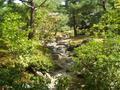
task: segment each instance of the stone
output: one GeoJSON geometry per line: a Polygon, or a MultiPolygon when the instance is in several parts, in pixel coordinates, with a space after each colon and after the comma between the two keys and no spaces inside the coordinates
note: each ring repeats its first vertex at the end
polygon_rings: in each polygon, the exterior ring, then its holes
{"type": "Polygon", "coordinates": [[[47,45],[45,46],[50,47],[54,47],[58,44],[55,42],[51,43],[47,43],[47,45]]]}
{"type": "Polygon", "coordinates": [[[62,58],[63,57],[59,54],[54,54],[52,55],[54,60],[61,60],[62,58]]]}
{"type": "Polygon", "coordinates": [[[38,76],[42,76],[43,77],[44,76],[40,71],[36,71],[36,73],[38,76]]]}

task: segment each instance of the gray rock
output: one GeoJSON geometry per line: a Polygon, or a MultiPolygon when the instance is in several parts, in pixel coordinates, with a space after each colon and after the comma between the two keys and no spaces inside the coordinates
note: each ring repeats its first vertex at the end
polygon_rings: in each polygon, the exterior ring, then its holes
{"type": "Polygon", "coordinates": [[[38,71],[36,71],[36,74],[39,76],[43,76],[41,77],[45,76],[41,73],[43,72],[38,71]]]}
{"type": "Polygon", "coordinates": [[[58,44],[55,42],[51,43],[47,43],[47,45],[45,46],[50,47],[54,47],[58,44]]]}
{"type": "Polygon", "coordinates": [[[74,64],[71,57],[70,58],[71,54],[70,56],[71,52],[67,50],[68,46],[69,46],[68,41],[70,40],[66,40],[62,39],[64,40],[59,40],[56,42],[52,42],[47,44],[48,48],[50,48],[52,52],[52,56],[56,65],[57,65],[65,71],[70,67],[70,65],[74,64]]]}

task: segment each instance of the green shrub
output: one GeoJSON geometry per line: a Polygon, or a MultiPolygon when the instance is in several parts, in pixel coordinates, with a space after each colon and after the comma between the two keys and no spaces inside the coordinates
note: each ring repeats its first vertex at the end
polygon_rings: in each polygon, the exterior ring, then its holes
{"type": "Polygon", "coordinates": [[[12,88],[12,90],[19,90],[23,89],[22,90],[30,88],[30,89],[34,90],[38,89],[43,90],[48,90],[48,86],[47,85],[51,82],[46,78],[44,78],[39,76],[35,76],[26,72],[25,73],[22,69],[16,68],[8,68],[10,69],[6,68],[7,69],[3,68],[0,68],[0,77],[1,75],[0,80],[0,86],[6,86],[8,88],[12,88]]]}
{"type": "Polygon", "coordinates": [[[28,32],[24,30],[21,29],[25,26],[25,24],[22,20],[22,17],[18,14],[20,13],[7,13],[5,16],[4,14],[3,21],[1,24],[1,26],[0,30],[2,31],[2,35],[1,39],[5,42],[6,42],[8,47],[9,47],[9,51],[12,52],[17,53],[15,54],[20,53],[26,54],[24,53],[29,53],[29,52],[31,49],[32,42],[27,40],[27,36],[28,32]],[[26,52],[23,51],[28,51],[26,52]]]}
{"type": "Polygon", "coordinates": [[[35,71],[40,71],[40,69],[44,69],[45,71],[49,71],[52,67],[53,69],[53,64],[49,53],[43,53],[42,50],[39,50],[39,46],[40,48],[41,46],[37,40],[28,40],[28,36],[29,30],[27,30],[23,27],[27,25],[23,22],[23,20],[22,16],[18,13],[14,12],[9,12],[3,16],[3,20],[4,21],[0,22],[0,35],[1,33],[0,40],[0,49],[3,49],[2,51],[0,50],[0,86],[7,86],[8,88],[10,87],[16,90],[20,90],[22,88],[36,88],[42,90],[46,90],[48,89],[47,85],[49,82],[50,81],[42,77],[36,76],[35,77],[34,73],[28,73],[30,72],[25,69],[31,65],[34,65],[33,69],[37,70],[35,71]],[[2,54],[4,50],[4,55],[1,55],[1,52],[2,54]]]}
{"type": "Polygon", "coordinates": [[[68,88],[70,84],[70,82],[71,80],[69,76],[59,76],[57,80],[57,82],[56,86],[57,90],[68,90],[68,88]]]}
{"type": "Polygon", "coordinates": [[[87,90],[119,90],[120,88],[120,54],[120,37],[115,37],[113,38],[106,39],[100,42],[94,41],[90,42],[87,44],[77,48],[75,50],[77,56],[74,58],[76,62],[76,64],[74,68],[75,72],[79,73],[80,75],[78,76],[81,76],[77,78],[81,79],[79,80],[83,79],[83,82],[79,82],[81,85],[81,89],[83,84],[85,86],[84,89],[87,90]]]}
{"type": "Polygon", "coordinates": [[[109,33],[111,32],[116,34],[120,34],[120,12],[119,14],[120,10],[118,9],[114,10],[111,10],[104,14],[101,18],[99,23],[98,24],[94,24],[92,28],[90,29],[90,33],[98,36],[104,36],[109,33]]]}

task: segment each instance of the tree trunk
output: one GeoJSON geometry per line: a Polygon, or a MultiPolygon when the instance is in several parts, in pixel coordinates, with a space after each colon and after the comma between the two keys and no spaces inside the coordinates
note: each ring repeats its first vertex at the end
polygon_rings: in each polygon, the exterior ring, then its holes
{"type": "Polygon", "coordinates": [[[11,4],[13,1],[14,0],[8,0],[8,4],[11,4]]]}
{"type": "Polygon", "coordinates": [[[65,7],[68,8],[68,0],[65,0],[65,7]]]}
{"type": "Polygon", "coordinates": [[[106,8],[106,4],[107,0],[102,0],[102,6],[104,11],[108,10],[106,8]]]}
{"type": "Polygon", "coordinates": [[[73,19],[73,26],[74,32],[74,36],[77,36],[77,32],[76,23],[76,15],[75,17],[76,14],[74,10],[73,12],[73,17],[72,15],[73,19]]]}
{"type": "Polygon", "coordinates": [[[29,33],[28,38],[28,39],[32,39],[33,38],[35,33],[34,24],[34,19],[35,9],[35,5],[33,0],[30,1],[30,7],[31,5],[30,10],[30,27],[32,30],[33,31],[29,33]]]}

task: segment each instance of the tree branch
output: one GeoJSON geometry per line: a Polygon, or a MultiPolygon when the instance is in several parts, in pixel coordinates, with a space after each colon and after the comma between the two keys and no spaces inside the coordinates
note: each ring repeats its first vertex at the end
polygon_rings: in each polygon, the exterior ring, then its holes
{"type": "Polygon", "coordinates": [[[29,3],[29,1],[24,0],[20,0],[18,1],[29,3]]]}
{"type": "Polygon", "coordinates": [[[31,3],[30,2],[25,0],[18,0],[20,1],[26,6],[31,8],[35,8],[27,3],[31,3]]]}
{"type": "Polygon", "coordinates": [[[47,1],[48,0],[44,0],[38,7],[40,7],[44,5],[47,1]]]}
{"type": "Polygon", "coordinates": [[[36,8],[24,2],[22,3],[28,7],[32,8],[36,8]]]}
{"type": "MultiPolygon", "coordinates": [[[[20,1],[25,5],[28,7],[32,8],[36,8],[26,3],[31,3],[29,1],[23,0],[18,0],[20,1]]],[[[43,6],[47,1],[48,0],[44,0],[37,8],[39,8],[43,6]]]]}

